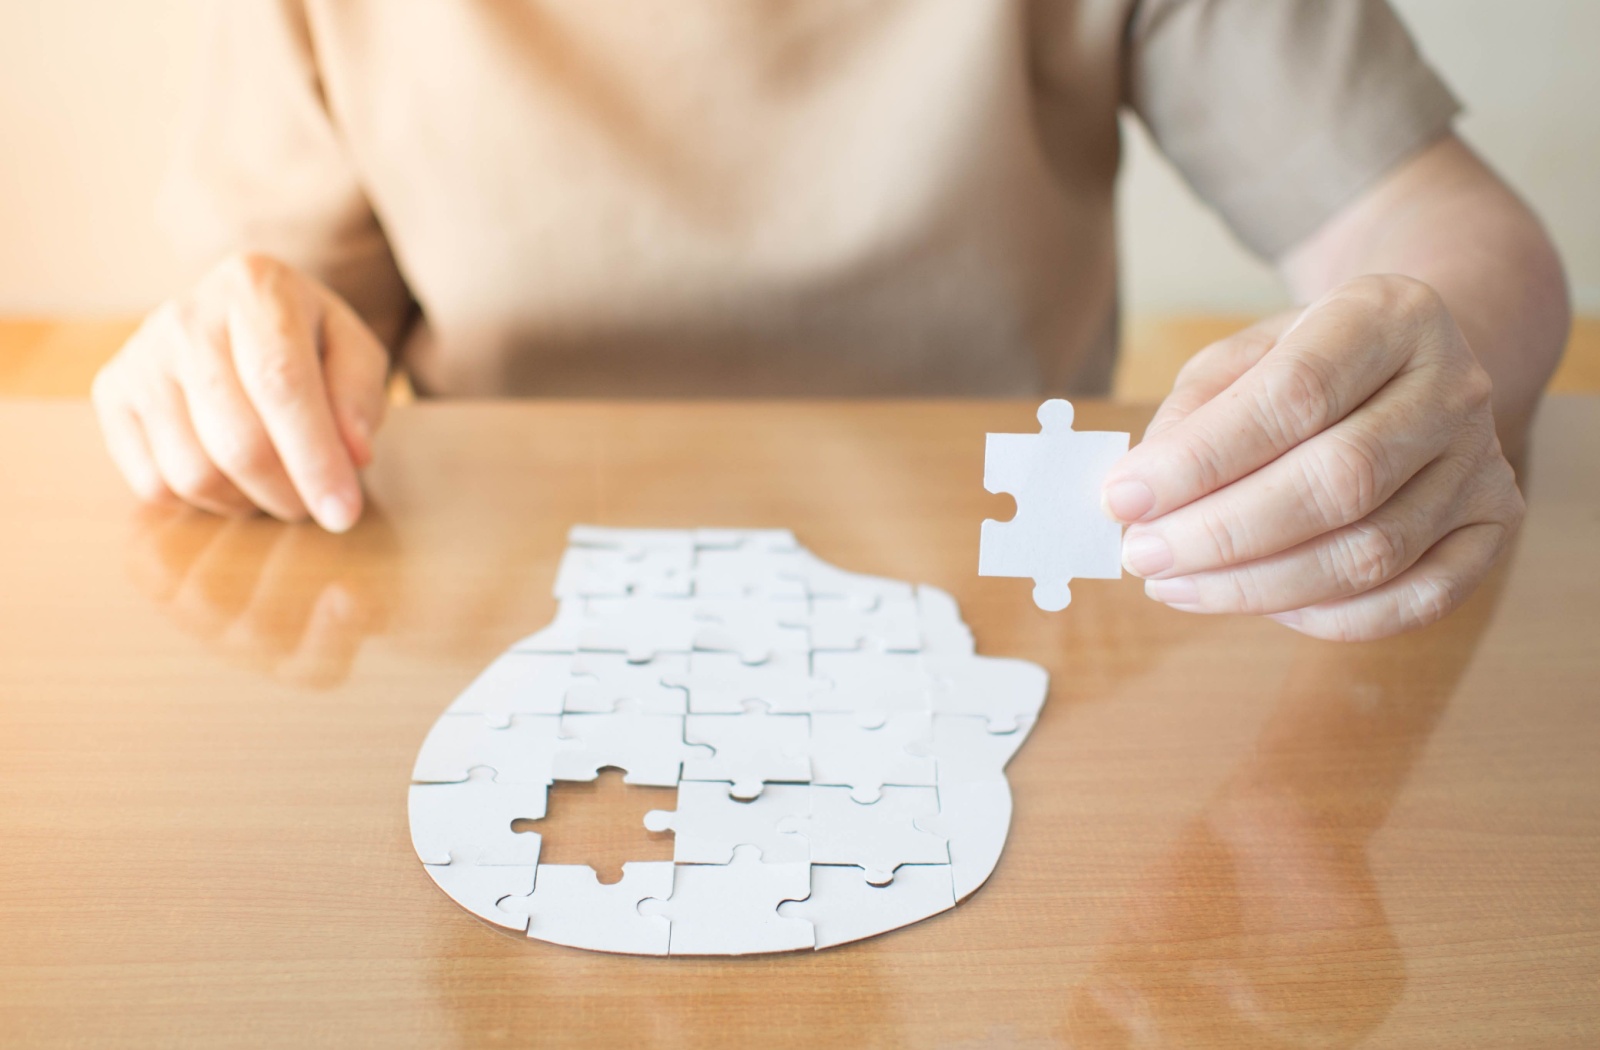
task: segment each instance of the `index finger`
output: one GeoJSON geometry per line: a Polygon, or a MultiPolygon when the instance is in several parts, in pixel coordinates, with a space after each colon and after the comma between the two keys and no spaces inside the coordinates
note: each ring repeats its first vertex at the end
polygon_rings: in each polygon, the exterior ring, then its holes
{"type": "Polygon", "coordinates": [[[237,374],[303,503],[320,525],[332,532],[343,532],[355,523],[361,508],[361,495],[355,468],[338,429],[324,380],[318,336],[321,327],[317,304],[294,287],[288,269],[268,262],[251,273],[247,292],[233,297],[228,312],[228,332],[237,374]]]}
{"type": "Polygon", "coordinates": [[[1109,473],[1104,487],[1108,511],[1123,522],[1148,521],[1181,507],[1256,470],[1343,418],[1385,384],[1401,365],[1403,340],[1382,329],[1377,312],[1361,296],[1343,292],[1310,307],[1257,362],[1218,394],[1134,447],[1109,473]]]}

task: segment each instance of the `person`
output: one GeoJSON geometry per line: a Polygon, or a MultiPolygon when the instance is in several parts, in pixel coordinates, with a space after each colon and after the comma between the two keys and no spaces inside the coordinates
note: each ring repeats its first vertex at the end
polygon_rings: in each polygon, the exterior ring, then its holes
{"type": "Polygon", "coordinates": [[[1431,623],[1459,604],[1487,574],[1523,517],[1513,458],[1564,343],[1570,318],[1561,263],[1535,217],[1452,131],[1458,105],[1383,0],[698,0],[666,6],[615,0],[426,3],[385,0],[236,0],[216,7],[199,90],[161,207],[175,238],[198,258],[220,261],[192,288],[156,309],[95,380],[94,398],[112,457],[139,496],[349,529],[362,511],[358,472],[370,459],[392,368],[403,367],[421,395],[1029,395],[1106,392],[1117,331],[1113,200],[1121,111],[1127,108],[1246,246],[1274,261],[1300,307],[1199,351],[1104,489],[1105,510],[1126,524],[1124,560],[1152,597],[1182,611],[1262,614],[1318,638],[1368,639],[1431,623]]]}

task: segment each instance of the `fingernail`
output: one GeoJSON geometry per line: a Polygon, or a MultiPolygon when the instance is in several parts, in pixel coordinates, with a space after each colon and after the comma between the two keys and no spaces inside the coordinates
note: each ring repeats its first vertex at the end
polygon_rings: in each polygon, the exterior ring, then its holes
{"type": "Polygon", "coordinates": [[[1174,563],[1172,552],[1167,543],[1158,536],[1146,533],[1131,535],[1125,540],[1123,550],[1123,563],[1129,572],[1137,576],[1145,577],[1168,570],[1174,563]]]}
{"type": "Polygon", "coordinates": [[[341,533],[348,531],[356,521],[358,506],[355,500],[338,494],[331,494],[322,498],[316,506],[316,517],[319,524],[330,532],[341,533]]]}
{"type": "Polygon", "coordinates": [[[1198,587],[1192,579],[1187,577],[1178,577],[1172,579],[1152,580],[1145,582],[1145,592],[1148,597],[1166,604],[1197,604],[1199,600],[1198,587]]]}
{"type": "Polygon", "coordinates": [[[1297,611],[1290,611],[1274,614],[1270,614],[1268,618],[1286,626],[1297,626],[1301,621],[1301,614],[1297,611]]]}
{"type": "Polygon", "coordinates": [[[1104,508],[1115,519],[1127,523],[1138,521],[1148,514],[1155,504],[1155,494],[1145,482],[1134,480],[1116,481],[1107,486],[1103,493],[1104,508]]]}

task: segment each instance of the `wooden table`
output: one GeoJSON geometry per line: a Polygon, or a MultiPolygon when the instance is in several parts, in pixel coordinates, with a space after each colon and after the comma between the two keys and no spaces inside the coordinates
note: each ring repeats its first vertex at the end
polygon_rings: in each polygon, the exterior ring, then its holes
{"type": "MultiPolygon", "coordinates": [[[[1600,399],[1565,398],[1547,405],[1536,436],[1528,524],[1505,572],[1445,624],[1389,643],[1344,646],[1307,641],[1267,621],[1186,616],[1145,601],[1137,581],[1079,583],[1071,610],[1052,616],[1031,607],[1027,583],[974,576],[979,520],[1010,510],[980,488],[983,431],[1030,428],[1030,404],[460,404],[399,409],[368,480],[376,512],[344,538],[263,521],[230,524],[187,513],[136,513],[103,455],[87,406],[0,404],[0,1044],[7,1046],[854,1046],[1519,1047],[1600,1046],[1600,399]],[[816,953],[730,961],[609,957],[532,942],[480,924],[434,888],[410,851],[404,802],[409,766],[424,732],[451,697],[504,646],[551,616],[551,578],[569,524],[788,525],[820,556],[847,568],[936,583],[956,594],[984,652],[1038,659],[1054,674],[1050,704],[1010,770],[1018,802],[1008,850],[990,884],[957,910],[867,943],[816,953]]],[[[1146,411],[1082,405],[1083,426],[1139,428],[1146,411]]]]}

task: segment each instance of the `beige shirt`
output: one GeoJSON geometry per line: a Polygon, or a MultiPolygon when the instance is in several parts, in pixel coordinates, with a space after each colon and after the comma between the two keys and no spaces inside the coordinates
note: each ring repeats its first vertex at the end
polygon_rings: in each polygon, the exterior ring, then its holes
{"type": "Polygon", "coordinates": [[[1116,337],[1116,250],[1112,218],[1121,107],[1130,107],[1201,195],[1257,253],[1277,256],[1391,167],[1447,130],[1457,105],[1382,0],[232,0],[218,5],[196,104],[162,206],[176,238],[202,260],[245,248],[271,253],[316,275],[346,296],[396,348],[421,392],[453,395],[930,394],[1017,395],[1106,389],[1116,337]]]}

